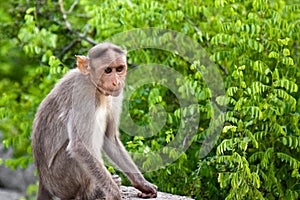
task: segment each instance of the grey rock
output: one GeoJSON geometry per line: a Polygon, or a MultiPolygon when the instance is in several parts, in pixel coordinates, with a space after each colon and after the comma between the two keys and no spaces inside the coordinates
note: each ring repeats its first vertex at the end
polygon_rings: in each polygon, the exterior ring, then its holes
{"type": "MultiPolygon", "coordinates": [[[[37,177],[35,176],[34,175],[35,168],[33,164],[29,165],[28,168],[24,169],[20,169],[12,170],[4,165],[0,165],[0,188],[8,189],[17,191],[18,192],[25,193],[26,189],[27,189],[28,185],[35,183],[37,181],[37,177]]],[[[12,157],[13,153],[12,149],[7,149],[5,150],[2,144],[1,133],[0,134],[0,157],[4,160],[12,157]]]]}
{"type": "MultiPolygon", "coordinates": [[[[137,194],[140,193],[138,190],[133,187],[121,186],[122,199],[125,200],[141,200],[141,198],[139,198],[138,199],[137,194]]],[[[162,192],[158,192],[158,194],[157,198],[152,198],[147,200],[194,200],[191,198],[182,196],[174,195],[162,192]]]]}
{"type": "Polygon", "coordinates": [[[6,166],[0,166],[0,188],[2,188],[14,190],[24,193],[29,185],[35,183],[37,179],[36,178],[34,175],[34,168],[31,164],[27,169],[20,169],[12,170],[9,168],[4,167],[6,166]]]}
{"type": "MultiPolygon", "coordinates": [[[[133,187],[123,186],[121,186],[122,199],[125,200],[142,200],[142,199],[137,197],[137,195],[139,192],[138,190],[133,187]]],[[[19,200],[22,196],[22,194],[15,191],[10,190],[6,190],[0,189],[0,200],[19,200]]],[[[158,192],[158,194],[157,198],[148,199],[151,200],[192,200],[194,199],[182,196],[181,196],[169,194],[168,193],[158,192]]],[[[60,200],[56,198],[55,198],[55,200],[60,200]]]]}
{"type": "Polygon", "coordinates": [[[11,190],[8,190],[0,189],[0,200],[18,200],[23,196],[19,193],[11,190]]]}

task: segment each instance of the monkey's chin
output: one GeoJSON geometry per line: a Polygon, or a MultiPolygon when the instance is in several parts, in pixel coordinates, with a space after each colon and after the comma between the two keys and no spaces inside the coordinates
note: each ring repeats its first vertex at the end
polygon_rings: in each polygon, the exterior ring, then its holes
{"type": "Polygon", "coordinates": [[[114,91],[109,95],[116,97],[120,95],[122,91],[123,90],[116,90],[118,91],[114,91]]]}
{"type": "Polygon", "coordinates": [[[109,90],[101,88],[97,88],[99,93],[100,93],[106,96],[111,96],[115,97],[119,96],[122,92],[122,89],[116,90],[109,90]]]}

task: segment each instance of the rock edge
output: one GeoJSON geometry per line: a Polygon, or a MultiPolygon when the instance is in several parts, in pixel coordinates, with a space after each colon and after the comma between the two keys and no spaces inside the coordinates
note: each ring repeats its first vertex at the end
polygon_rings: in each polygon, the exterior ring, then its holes
{"type": "MultiPolygon", "coordinates": [[[[138,198],[137,195],[139,192],[138,190],[133,187],[123,186],[121,186],[122,199],[127,200],[141,200],[141,198],[138,198]]],[[[158,194],[157,198],[152,198],[147,200],[193,200],[193,199],[188,197],[175,195],[167,193],[162,192],[158,192],[158,194]]]]}

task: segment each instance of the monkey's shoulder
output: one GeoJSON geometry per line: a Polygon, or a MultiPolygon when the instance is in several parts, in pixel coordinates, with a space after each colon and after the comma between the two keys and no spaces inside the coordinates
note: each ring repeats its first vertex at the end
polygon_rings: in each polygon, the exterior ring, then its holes
{"type": "Polygon", "coordinates": [[[59,102],[59,104],[66,104],[70,103],[71,99],[78,94],[82,96],[83,98],[88,94],[84,94],[88,89],[91,90],[93,86],[91,84],[88,77],[85,76],[80,73],[78,69],[72,69],[64,75],[55,85],[51,91],[48,94],[43,101],[48,104],[54,101],[59,102]]]}
{"type": "Polygon", "coordinates": [[[65,94],[67,92],[75,92],[74,89],[75,86],[77,90],[84,90],[86,86],[92,87],[91,83],[88,76],[86,76],[80,73],[78,69],[72,69],[66,73],[57,83],[54,87],[53,90],[53,91],[63,93],[65,94]]]}

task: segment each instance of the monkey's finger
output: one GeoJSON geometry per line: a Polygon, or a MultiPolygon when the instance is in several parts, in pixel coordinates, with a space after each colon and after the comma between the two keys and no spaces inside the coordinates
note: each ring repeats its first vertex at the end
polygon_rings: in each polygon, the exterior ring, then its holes
{"type": "Polygon", "coordinates": [[[138,196],[140,198],[146,198],[144,199],[151,198],[156,198],[157,197],[157,193],[139,193],[138,196]]]}

